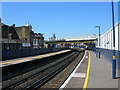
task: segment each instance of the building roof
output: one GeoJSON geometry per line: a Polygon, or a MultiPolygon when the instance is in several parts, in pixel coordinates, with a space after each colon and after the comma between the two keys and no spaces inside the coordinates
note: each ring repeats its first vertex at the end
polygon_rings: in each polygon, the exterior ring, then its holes
{"type": "Polygon", "coordinates": [[[26,26],[30,26],[32,25],[28,22],[24,25],[26,26]]]}

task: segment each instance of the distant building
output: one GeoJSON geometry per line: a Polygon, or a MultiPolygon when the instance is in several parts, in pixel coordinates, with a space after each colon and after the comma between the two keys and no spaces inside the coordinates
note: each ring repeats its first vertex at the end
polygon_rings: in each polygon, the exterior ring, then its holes
{"type": "Polygon", "coordinates": [[[1,35],[2,33],[0,40],[2,48],[3,49],[16,49],[29,48],[33,48],[35,47],[34,44],[33,45],[35,39],[37,40],[35,41],[39,44],[35,44],[37,45],[37,48],[44,47],[44,39],[43,34],[39,33],[39,35],[38,33],[36,38],[36,34],[32,31],[32,26],[28,23],[27,22],[25,26],[15,27],[15,24],[11,25],[13,26],[6,25],[1,22],[1,21],[0,19],[1,35]]]}
{"type": "Polygon", "coordinates": [[[36,48],[43,48],[44,46],[44,39],[43,34],[39,33],[34,33],[33,43],[33,47],[36,48]]]}
{"type": "Polygon", "coordinates": [[[33,48],[33,42],[34,32],[32,30],[32,26],[28,23],[27,22],[25,26],[15,27],[16,29],[16,31],[18,35],[20,40],[24,40],[26,42],[21,44],[23,45],[21,46],[26,47],[33,48]]]}
{"type": "Polygon", "coordinates": [[[53,40],[56,40],[56,36],[57,35],[53,34],[53,40]]]}
{"type": "Polygon", "coordinates": [[[53,36],[49,38],[49,41],[51,41],[54,40],[52,41],[56,40],[56,35],[54,33],[53,36]]]}
{"type": "MultiPolygon", "coordinates": [[[[53,36],[49,38],[49,41],[56,41],[56,35],[54,33],[53,36]]],[[[53,43],[55,44],[51,44],[47,45],[47,47],[52,48],[56,48],[57,46],[57,44],[53,43]]]]}
{"type": "Polygon", "coordinates": [[[15,28],[14,24],[13,26],[9,26],[2,23],[1,22],[1,26],[0,24],[2,32],[2,35],[1,39],[2,37],[1,41],[2,45],[2,49],[20,49],[22,46],[21,47],[22,43],[21,45],[22,41],[20,41],[15,29],[15,28]]]}

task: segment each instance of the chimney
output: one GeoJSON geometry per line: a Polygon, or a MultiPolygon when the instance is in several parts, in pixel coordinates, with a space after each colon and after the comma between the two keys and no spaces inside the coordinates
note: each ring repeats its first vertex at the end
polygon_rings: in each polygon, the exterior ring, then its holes
{"type": "Polygon", "coordinates": [[[0,25],[2,22],[0,17],[0,19],[0,25]]]}
{"type": "Polygon", "coordinates": [[[13,24],[12,27],[15,27],[15,24],[13,24]]]}

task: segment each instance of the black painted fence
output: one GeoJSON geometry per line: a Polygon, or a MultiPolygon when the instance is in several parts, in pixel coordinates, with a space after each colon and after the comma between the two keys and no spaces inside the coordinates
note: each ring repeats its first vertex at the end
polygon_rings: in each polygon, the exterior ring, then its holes
{"type": "Polygon", "coordinates": [[[6,60],[11,59],[25,57],[30,56],[39,55],[47,53],[59,51],[63,50],[67,50],[69,48],[65,47],[63,48],[47,48],[33,49],[28,49],[14,50],[2,50],[2,52],[0,51],[2,54],[2,60],[6,60]]]}

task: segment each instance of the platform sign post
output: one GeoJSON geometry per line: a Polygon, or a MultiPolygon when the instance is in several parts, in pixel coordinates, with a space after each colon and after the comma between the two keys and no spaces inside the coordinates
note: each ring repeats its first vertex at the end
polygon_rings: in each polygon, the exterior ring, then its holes
{"type": "Polygon", "coordinates": [[[114,20],[114,11],[113,0],[112,1],[112,19],[113,31],[113,50],[112,63],[112,78],[115,79],[116,77],[116,60],[115,47],[115,33],[114,20]]]}
{"type": "Polygon", "coordinates": [[[99,59],[100,57],[100,25],[99,27],[99,59]]]}
{"type": "Polygon", "coordinates": [[[99,59],[100,57],[100,26],[96,26],[94,27],[99,28],[99,40],[98,38],[99,42],[99,44],[98,55],[99,59]]]}

